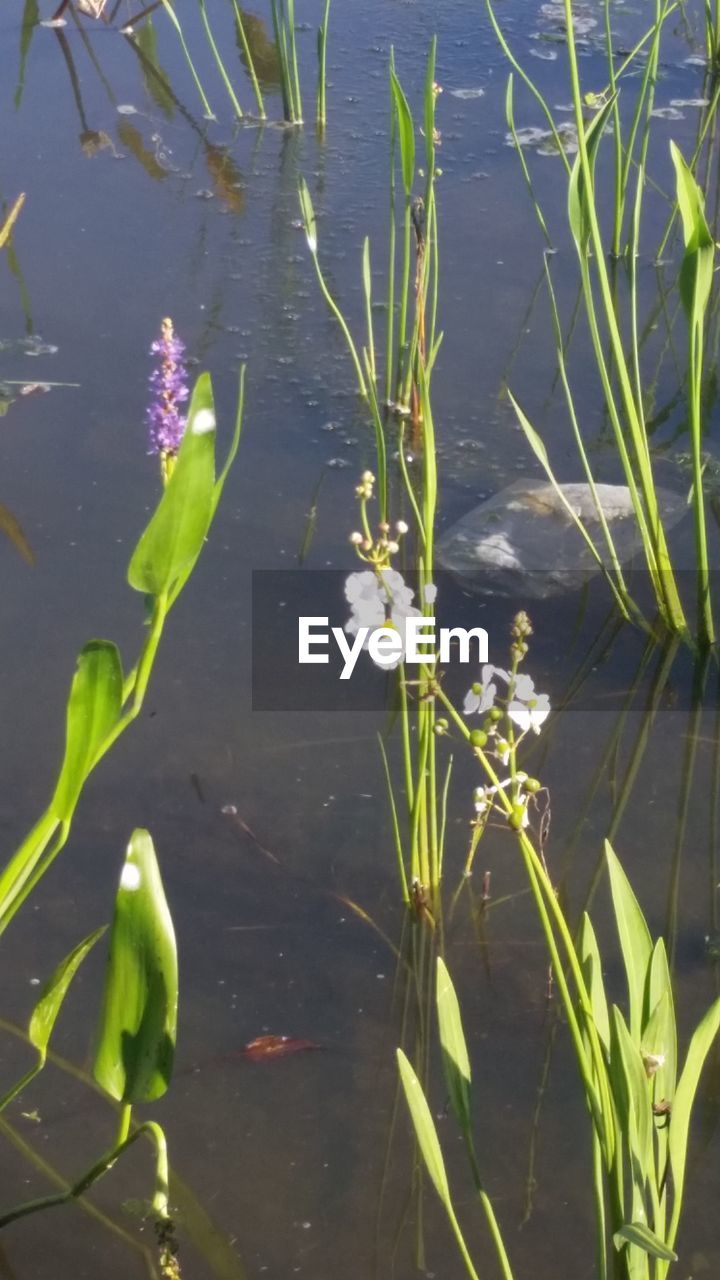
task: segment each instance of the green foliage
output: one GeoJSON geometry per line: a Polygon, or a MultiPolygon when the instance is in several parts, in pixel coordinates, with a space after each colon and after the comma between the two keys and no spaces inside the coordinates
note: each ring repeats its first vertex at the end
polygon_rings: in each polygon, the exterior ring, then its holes
{"type": "Polygon", "coordinates": [[[413,120],[406,97],[394,70],[390,68],[390,75],[391,87],[394,101],[398,126],[402,178],[406,196],[409,197],[412,193],[415,171],[415,141],[413,120]]]}
{"type": "Polygon", "coordinates": [[[89,952],[106,931],[107,926],[104,925],[94,931],[71,951],[59,964],[41,990],[30,1020],[28,1031],[29,1040],[44,1060],[55,1023],[66,995],[78,969],[89,952]]]}
{"type": "Polygon", "coordinates": [[[85,645],[79,656],[68,700],[65,757],[50,808],[60,822],[67,822],[71,819],[81,791],[105,740],[117,723],[122,709],[123,675],[119,651],[112,642],[101,640],[94,640],[85,645]]]}
{"type": "Polygon", "coordinates": [[[147,831],[135,830],[129,843],[116,898],[97,1047],[93,1072],[98,1083],[115,1100],[132,1104],[154,1100],[166,1091],[172,1073],[176,1035],[178,992],[178,974],[175,936],[152,840],[147,831]]]}
{"type": "Polygon", "coordinates": [[[156,511],[137,545],[128,569],[128,582],[137,590],[153,596],[166,596],[185,569],[197,559],[208,531],[212,516],[215,479],[215,415],[211,381],[207,373],[197,379],[191,400],[186,428],[173,470],[156,511]]]}
{"type": "Polygon", "coordinates": [[[452,1107],[460,1127],[469,1135],[471,1130],[471,1073],[468,1053],[464,1035],[458,998],[445,963],[440,956],[437,963],[437,975],[436,996],[439,1032],[445,1076],[452,1107]]]}

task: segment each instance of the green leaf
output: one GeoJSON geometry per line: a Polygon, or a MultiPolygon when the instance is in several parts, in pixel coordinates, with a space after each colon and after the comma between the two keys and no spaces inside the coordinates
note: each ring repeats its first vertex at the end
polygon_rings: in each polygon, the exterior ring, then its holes
{"type": "MultiPolygon", "coordinates": [[[[235,426],[232,439],[225,462],[215,483],[212,496],[210,521],[211,525],[216,513],[228,475],[235,460],[239,446],[242,431],[244,410],[245,368],[243,364],[240,369],[238,395],[235,426]]],[[[202,547],[200,547],[196,555],[186,566],[173,587],[172,600],[176,599],[190,576],[200,555],[202,547]]]]}
{"type": "Polygon", "coordinates": [[[579,943],[579,953],[584,979],[589,992],[594,1022],[601,1042],[607,1053],[610,1045],[610,1025],[607,1001],[602,972],[602,964],[595,933],[588,914],[583,912],[579,943]]]}
{"type": "Polygon", "coordinates": [[[140,539],[129,565],[128,582],[136,590],[155,596],[167,593],[182,571],[198,557],[211,521],[215,480],[215,418],[211,379],[205,372],[197,379],[191,400],[186,428],[173,470],[154,514],[140,539]]]}
{"type": "Polygon", "coordinates": [[[313,205],[308,186],[305,180],[301,177],[299,185],[299,198],[303,222],[308,246],[314,255],[317,251],[317,224],[313,205]]]}
{"type": "Polygon", "coordinates": [[[676,192],[683,225],[685,254],[680,276],[680,291],[685,309],[691,322],[701,321],[707,306],[712,285],[715,244],[705,217],[703,194],[676,144],[671,142],[671,153],[676,175],[676,192]]]}
{"type": "Polygon", "coordinates": [[[86,779],[93,767],[99,750],[118,720],[121,710],[123,678],[119,651],[113,643],[102,640],[93,640],[84,646],[78,658],[77,667],[72,683],[66,711],[66,744],[62,769],[50,807],[58,821],[69,822],[86,779]]]}
{"type": "Polygon", "coordinates": [[[605,841],[605,852],[608,865],[613,906],[627,979],[630,1013],[630,1031],[636,1046],[640,1045],[646,982],[653,951],[652,940],[644,917],[620,862],[608,841],[605,841]]]}
{"type": "MultiPolygon", "coordinates": [[[[589,201],[595,199],[594,190],[588,194],[580,151],[579,150],[571,171],[568,186],[568,213],[571,231],[579,252],[584,256],[587,251],[588,242],[591,234],[591,221],[589,211],[589,201]]],[[[603,134],[608,117],[614,106],[616,95],[612,95],[591,121],[585,131],[585,136],[591,180],[594,181],[594,170],[598,147],[603,134]]]]}
{"type": "Polygon", "coordinates": [[[369,308],[371,306],[372,296],[371,262],[370,255],[370,242],[368,237],[365,237],[363,245],[362,264],[362,271],[363,289],[366,302],[369,308]]]}
{"type": "Polygon", "coordinates": [[[613,1241],[618,1252],[627,1244],[632,1244],[638,1246],[650,1255],[659,1259],[670,1261],[677,1261],[677,1255],[645,1224],[641,1222],[624,1224],[613,1236],[613,1241]]]}
{"type": "Polygon", "coordinates": [[[437,963],[437,979],[436,994],[440,1040],[445,1076],[451,1104],[461,1128],[469,1135],[471,1120],[471,1072],[458,998],[443,958],[439,957],[437,963]]]}
{"type": "Polygon", "coordinates": [[[652,1143],[653,1123],[651,1089],[639,1047],[633,1040],[620,1010],[613,1005],[612,1016],[611,1074],[613,1093],[633,1159],[634,1180],[641,1186],[652,1171],[652,1143]]]}
{"type": "Polygon", "coordinates": [[[74,948],[60,963],[44,986],[37,1001],[29,1024],[28,1035],[30,1041],[44,1059],[57,1017],[68,990],[80,965],[99,938],[106,932],[107,926],[103,925],[92,933],[74,948]]]}
{"type": "Polygon", "coordinates": [[[110,1096],[121,1102],[136,1103],[153,1100],[165,1093],[171,1077],[175,1049],[178,991],[177,953],[174,932],[151,836],[138,828],[131,837],[117,893],[100,1021],[100,1032],[93,1071],[95,1079],[110,1096]]]}
{"type": "Polygon", "coordinates": [[[664,941],[657,939],[648,975],[646,1007],[651,1012],[644,1019],[641,1048],[644,1055],[663,1055],[665,1060],[654,1075],[655,1097],[658,1101],[664,1099],[672,1101],[675,1092],[677,1069],[677,1031],[671,980],[664,941]]]}
{"type": "Polygon", "coordinates": [[[401,1081],[420,1149],[431,1180],[441,1200],[448,1211],[452,1214],[452,1206],[448,1182],[441,1150],[434,1123],[420,1083],[409,1061],[401,1049],[396,1050],[401,1081]]]}
{"type": "Polygon", "coordinates": [[[720,1027],[720,997],[710,1008],[694,1032],[674,1097],[668,1135],[669,1152],[672,1174],[675,1205],[679,1207],[682,1199],[691,1114],[702,1068],[720,1027]]]}
{"type": "Polygon", "coordinates": [[[437,42],[437,35],[431,38],[426,70],[424,100],[424,122],[426,165],[426,179],[429,185],[433,181],[435,166],[435,108],[436,102],[435,77],[437,42]]]}
{"type": "Polygon", "coordinates": [[[394,71],[391,66],[390,72],[391,88],[397,117],[402,177],[406,195],[409,199],[412,192],[415,172],[415,147],[414,126],[412,116],[404,92],[394,71]]]}

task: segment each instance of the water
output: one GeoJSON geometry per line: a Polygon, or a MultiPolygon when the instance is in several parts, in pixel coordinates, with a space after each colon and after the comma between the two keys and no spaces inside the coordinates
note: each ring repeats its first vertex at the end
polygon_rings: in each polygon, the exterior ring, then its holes
{"type": "MultiPolygon", "coordinates": [[[[71,843],[4,940],[0,1006],[6,1018],[25,1023],[38,979],[111,911],[115,877],[130,829],[147,824],[156,838],[180,943],[182,997],[178,1079],[154,1112],[167,1128],[173,1165],[194,1196],[178,1188],[185,1275],[196,1280],[302,1276],[414,1276],[417,1223],[407,1126],[396,1104],[395,1046],[402,1036],[402,987],[392,949],[346,903],[357,902],[398,946],[402,925],[382,774],[375,744],[379,714],[251,713],[249,572],[296,565],[314,493],[323,477],[307,568],[349,568],[350,493],[374,452],[340,336],[321,302],[298,219],[297,178],[306,175],[318,210],[321,261],[353,324],[361,324],[360,249],[369,234],[380,293],[386,232],[387,60],[390,43],[413,106],[419,102],[428,37],[438,31],[441,238],[443,347],[434,386],[442,471],[442,526],[518,476],[538,474],[499,390],[506,378],[551,444],[561,479],[577,479],[577,465],[563,415],[540,276],[542,246],[504,121],[506,67],[480,5],[337,1],[331,17],[327,141],[305,131],[235,126],[190,9],[186,31],[219,118],[208,126],[171,29],[156,15],[160,58],[178,102],[156,101],[128,42],[99,23],[22,30],[16,9],[0,13],[2,198],[27,194],[0,290],[0,340],[37,334],[58,352],[0,348],[0,379],[80,383],[17,399],[0,424],[0,498],[19,519],[37,559],[32,571],[4,540],[0,831],[9,851],[44,805],[61,750],[64,698],[78,648],[92,635],[113,636],[130,662],[141,638],[142,604],[123,583],[128,557],[158,490],[155,466],[144,454],[146,351],[162,316],[170,314],[198,364],[212,369],[224,438],[229,440],[239,360],[248,361],[247,427],[203,561],[171,619],[143,716],[95,775],[81,803],[71,843]],[[231,1055],[265,1032],[312,1038],[327,1049],[259,1065],[231,1055]]],[[[532,763],[552,794],[551,866],[576,909],[584,903],[609,828],[656,931],[666,928],[675,951],[683,1025],[690,1026],[716,990],[703,939],[717,928],[715,678],[710,670],[701,709],[693,714],[691,659],[681,654],[652,702],[656,654],[643,666],[643,639],[625,631],[591,658],[582,692],[553,718],[532,763]]],[[[480,923],[464,900],[447,928],[448,959],[461,991],[476,1073],[478,1149],[519,1276],[592,1275],[584,1117],[565,1035],[556,1036],[536,1130],[532,1129],[552,1021],[546,1009],[546,956],[511,841],[500,831],[490,833],[478,856],[501,903],[480,923]]],[[[151,1229],[118,1207],[151,1191],[149,1160],[139,1149],[100,1186],[93,1200],[132,1240],[70,1207],[17,1224],[3,1236],[0,1274],[24,1280],[142,1277],[151,1229]]],[[[16,1134],[66,1175],[83,1169],[111,1141],[114,1117],[84,1086],[51,1067],[7,1114],[16,1134]]],[[[702,1086],[683,1246],[683,1274],[716,1273],[719,1253],[708,1210],[720,1191],[715,1145],[719,1091],[715,1063],[702,1086]]],[[[610,605],[600,589],[583,617],[578,597],[538,613],[531,671],[559,705],[610,605]]],[[[568,97],[556,17],[525,1],[503,9],[504,28],[554,104],[568,97]]],[[[86,1070],[103,966],[98,954],[78,977],[53,1046],[86,1070]]],[[[463,1220],[482,1268],[488,1249],[438,1080],[432,1095],[463,1220]]],[[[567,315],[575,298],[555,157],[535,162],[538,195],[552,213],[561,250],[552,267],[567,315]]],[[[657,106],[703,96],[703,68],[686,62],[695,47],[680,27],[658,87],[657,106]]],[[[464,1274],[431,1191],[425,1197],[426,1272],[444,1280],[464,1274]]],[[[473,775],[457,762],[447,864],[453,884],[464,862],[473,775]]],[[[47,1178],[6,1142],[0,1186],[2,1205],[49,1190],[47,1178]]],[[[584,373],[580,386],[605,480],[617,480],[596,386],[584,373]]],[[[301,78],[310,101],[319,3],[299,3],[301,78]]],[[[657,122],[658,156],[671,136],[689,149],[698,108],[677,108],[684,118],[657,122]]],[[[500,661],[511,610],[506,601],[485,611],[500,661]]],[[[9,1084],[26,1065],[25,1050],[5,1034],[2,1078],[9,1084]]],[[[584,73],[605,83],[598,28],[589,28],[584,73]]],[[[604,885],[593,906],[618,981],[604,885]]],[[[618,4],[617,28],[630,43],[648,17],[618,4]]],[[[672,444],[683,410],[674,404],[657,437],[672,444]]],[[[656,402],[672,401],[673,370],[662,365],[656,402]]],[[[539,123],[516,86],[517,127],[539,123]]],[[[658,243],[665,214],[659,203],[649,217],[648,244],[658,243]]],[[[228,16],[219,4],[210,11],[229,44],[228,16]]],[[[649,256],[639,267],[648,292],[656,286],[649,256]]],[[[231,57],[248,109],[252,98],[231,57]]],[[[687,483],[667,464],[675,490],[687,483]]]]}

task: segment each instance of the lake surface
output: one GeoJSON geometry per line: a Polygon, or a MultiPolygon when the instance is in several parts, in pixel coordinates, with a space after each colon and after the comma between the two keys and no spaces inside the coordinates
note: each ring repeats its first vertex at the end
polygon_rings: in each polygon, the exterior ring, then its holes
{"type": "MultiPolygon", "coordinates": [[[[248,362],[245,431],[208,547],[168,627],[143,716],[91,779],[68,847],[3,942],[0,1010],[25,1026],[35,986],[79,938],[109,917],[124,846],[133,826],[149,826],[158,849],[181,950],[181,1009],[177,1080],[154,1112],[168,1130],[186,1280],[310,1277],[459,1279],[464,1273],[440,1209],[426,1187],[420,1223],[410,1135],[397,1095],[394,1047],[413,1034],[403,973],[392,948],[406,945],[377,735],[383,713],[252,713],[250,572],[297,567],[314,499],[318,515],[302,571],[352,569],[353,488],[374,452],[340,333],[322,303],[299,221],[297,178],[306,176],[318,213],[321,262],[352,324],[362,324],[361,249],[368,234],[381,297],[387,225],[389,47],[412,106],[419,109],[428,39],[438,33],[439,216],[443,342],[433,392],[439,442],[442,528],[516,477],[539,475],[502,392],[508,382],[550,445],[560,479],[580,478],[563,408],[542,281],[542,242],[504,118],[507,66],[481,4],[468,0],[335,0],[331,14],[327,132],[235,123],[191,3],[182,19],[218,120],[207,122],[172,27],[157,13],[158,58],[175,96],[164,97],[119,29],[83,19],[56,30],[35,25],[53,6],[30,2],[0,12],[1,199],[27,194],[0,289],[0,379],[76,384],[16,398],[0,422],[0,499],[17,517],[37,558],[31,571],[7,540],[0,541],[3,595],[0,833],[9,853],[44,806],[61,753],[65,697],[78,649],[94,634],[115,638],[129,663],[142,635],[142,601],[124,584],[128,558],[157,494],[157,466],[147,457],[144,421],[150,344],[166,314],[215,383],[222,446],[231,436],[239,362],[248,362]],[[311,1039],[324,1049],[257,1064],[238,1056],[245,1043],[268,1032],[311,1039]],[[386,940],[347,903],[368,913],[386,940]]],[[[590,895],[620,1000],[619,969],[599,867],[604,836],[611,834],[656,933],[665,930],[675,959],[682,1027],[691,1026],[717,990],[718,766],[717,669],[695,672],[689,654],[646,650],[642,636],[614,626],[603,586],[537,610],[529,670],[557,707],[532,761],[552,796],[552,830],[546,853],[573,916],[590,895]]],[[[566,1038],[547,1005],[547,960],[513,842],[499,829],[481,844],[476,878],[490,868],[495,905],[483,916],[464,893],[444,928],[447,957],[461,994],[476,1076],[478,1152],[520,1278],[593,1275],[584,1113],[566,1038]]],[[[93,1196],[106,1222],[69,1207],[13,1226],[0,1240],[0,1275],[25,1280],[144,1277],[153,1233],[124,1203],[149,1193],[152,1173],[139,1149],[93,1196]]],[[[99,1097],[54,1066],[8,1111],[0,1179],[3,1205],[46,1192],[50,1184],[25,1149],[72,1176],[110,1144],[116,1120],[99,1097]]],[[[720,1064],[715,1056],[701,1087],[678,1276],[717,1275],[720,1252],[712,1211],[720,1193],[720,1064]]],[[[568,100],[564,45],[553,6],[510,0],[499,10],[505,32],[554,105],[568,100]]],[[[99,954],[81,972],[54,1040],[55,1051],[87,1071],[103,966],[99,954]]],[[[567,321],[577,289],[556,156],[529,156],[538,195],[551,217],[558,249],[552,269],[567,321]]],[[[658,108],[706,96],[700,38],[678,18],[655,94],[658,108]]],[[[668,456],[663,482],[682,492],[683,409],[672,359],[657,360],[658,449],[668,456]]],[[[460,1209],[481,1268],[492,1264],[437,1071],[432,1096],[460,1209]]],[[[453,780],[446,877],[459,883],[467,845],[473,776],[458,762],[453,780]]],[[[603,479],[618,480],[598,387],[584,372],[580,331],[573,363],[603,479]]],[[[655,171],[669,184],[669,140],[692,147],[699,108],[675,106],[653,135],[655,171]]],[[[308,104],[313,96],[319,0],[297,0],[301,78],[308,104]]],[[[588,3],[583,75],[604,87],[601,7],[588,3]]],[[[208,4],[247,110],[253,101],[235,48],[229,5],[208,4]]],[[[651,21],[643,6],[615,5],[618,41],[628,47],[651,21]]],[[[504,661],[511,603],[482,605],[498,663],[504,661]]],[[[0,1042],[7,1086],[25,1068],[27,1052],[9,1031],[0,1042]]],[[[648,207],[646,245],[659,245],[668,210],[660,197],[648,207]]],[[[537,110],[516,84],[516,125],[539,125],[537,110]]],[[[649,301],[658,286],[650,248],[638,268],[649,301]]],[[[708,403],[708,448],[718,433],[717,405],[708,403]]],[[[278,93],[269,86],[268,114],[281,115],[278,93]]],[[[647,339],[663,354],[664,331],[647,339]]]]}

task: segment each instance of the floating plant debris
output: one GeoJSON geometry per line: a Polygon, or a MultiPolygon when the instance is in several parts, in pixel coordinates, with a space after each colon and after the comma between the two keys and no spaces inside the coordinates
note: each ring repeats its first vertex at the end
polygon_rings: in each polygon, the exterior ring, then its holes
{"type": "Polygon", "coordinates": [[[459,88],[448,90],[450,96],[463,100],[471,100],[480,98],[484,96],[485,92],[484,88],[459,88]]]}
{"type": "Polygon", "coordinates": [[[315,1042],[308,1040],[279,1035],[267,1034],[256,1038],[247,1043],[239,1055],[253,1062],[263,1062],[300,1052],[320,1050],[324,1047],[315,1042]]]}

